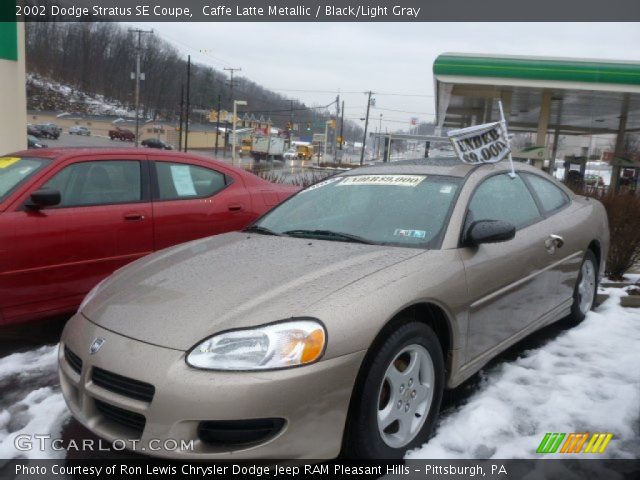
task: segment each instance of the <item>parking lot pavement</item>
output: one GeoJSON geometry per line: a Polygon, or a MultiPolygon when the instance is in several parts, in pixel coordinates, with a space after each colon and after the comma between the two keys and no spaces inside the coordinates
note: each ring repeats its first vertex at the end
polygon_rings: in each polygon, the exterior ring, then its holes
{"type": "Polygon", "coordinates": [[[49,139],[43,140],[50,148],[61,147],[130,147],[134,146],[134,142],[129,142],[116,140],[112,140],[105,136],[99,136],[93,135],[89,136],[71,135],[65,132],[63,132],[58,140],[49,139]]]}

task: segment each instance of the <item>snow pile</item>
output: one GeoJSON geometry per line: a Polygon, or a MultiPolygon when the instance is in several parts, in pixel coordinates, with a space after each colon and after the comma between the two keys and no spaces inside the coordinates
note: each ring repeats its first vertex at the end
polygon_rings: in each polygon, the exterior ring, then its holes
{"type": "Polygon", "coordinates": [[[27,80],[29,108],[40,110],[70,111],[74,113],[97,115],[112,115],[130,118],[135,118],[135,110],[130,110],[124,105],[114,100],[110,100],[99,94],[92,94],[80,91],[71,87],[35,74],[28,74],[27,80]]]}
{"type": "MultiPolygon", "coordinates": [[[[640,458],[640,311],[619,307],[619,297],[625,295],[624,290],[611,288],[604,290],[611,297],[595,311],[591,311],[583,323],[565,332],[539,349],[525,352],[524,356],[513,362],[504,364],[487,373],[485,382],[466,404],[442,420],[433,439],[420,448],[408,453],[407,458],[487,459],[540,458],[535,452],[546,432],[612,432],[613,437],[603,456],[611,458],[640,458]]],[[[561,454],[545,454],[544,458],[563,458],[561,454]]]]}
{"type": "Polygon", "coordinates": [[[57,353],[58,345],[44,347],[24,353],[16,353],[0,359],[0,391],[4,392],[0,400],[0,458],[64,458],[64,452],[49,450],[41,451],[37,442],[33,441],[34,448],[23,452],[16,449],[15,444],[16,437],[23,435],[42,435],[51,434],[52,439],[60,436],[63,423],[70,417],[58,385],[57,370],[57,353]]]}

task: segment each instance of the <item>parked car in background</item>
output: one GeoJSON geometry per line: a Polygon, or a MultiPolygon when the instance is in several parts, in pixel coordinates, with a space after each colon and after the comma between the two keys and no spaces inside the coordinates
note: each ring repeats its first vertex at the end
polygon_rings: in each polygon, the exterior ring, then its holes
{"type": "Polygon", "coordinates": [[[298,157],[298,153],[296,149],[293,148],[286,151],[283,156],[285,160],[290,160],[299,158],[298,157]]]}
{"type": "Polygon", "coordinates": [[[39,139],[32,135],[28,135],[27,137],[28,143],[28,148],[31,149],[36,149],[47,148],[48,146],[39,139]]]}
{"type": "Polygon", "coordinates": [[[141,145],[145,147],[166,150],[173,150],[172,146],[164,142],[159,139],[153,138],[142,140],[141,145]]]}
{"type": "Polygon", "coordinates": [[[0,323],[11,324],[74,311],[91,288],[114,270],[148,253],[198,238],[241,229],[299,189],[292,186],[273,184],[245,171],[214,160],[187,154],[135,149],[61,149],[19,152],[0,159],[0,323]]]}
{"type": "Polygon", "coordinates": [[[43,132],[37,127],[31,124],[27,124],[27,134],[37,138],[41,138],[43,136],[43,132]]]}
{"type": "Polygon", "coordinates": [[[81,135],[90,136],[91,132],[89,128],[82,126],[81,126],[76,125],[69,128],[69,134],[81,135]]]}
{"type": "Polygon", "coordinates": [[[586,174],[585,177],[585,184],[589,186],[604,186],[604,178],[596,174],[586,174]]]}
{"type": "Polygon", "coordinates": [[[115,129],[109,130],[108,135],[111,140],[117,139],[123,141],[135,141],[135,134],[131,131],[127,129],[116,127],[115,129]]]}
{"type": "Polygon", "coordinates": [[[204,239],[157,253],[120,270],[93,290],[63,331],[58,357],[62,392],[75,419],[106,440],[137,439],[149,454],[183,459],[282,458],[329,458],[339,455],[377,459],[398,458],[427,442],[436,423],[444,389],[458,386],[498,354],[544,326],[565,317],[578,324],[593,306],[609,246],[607,215],[600,201],[576,195],[537,168],[519,163],[512,178],[509,163],[469,165],[450,157],[428,161],[400,162],[350,170],[313,185],[267,213],[245,231],[204,239]],[[173,439],[177,434],[197,447],[193,450],[153,449],[150,443],[173,439]]]}
{"type": "Polygon", "coordinates": [[[36,126],[41,132],[43,137],[57,140],[61,133],[61,128],[55,124],[51,123],[44,124],[40,124],[36,126]]]}

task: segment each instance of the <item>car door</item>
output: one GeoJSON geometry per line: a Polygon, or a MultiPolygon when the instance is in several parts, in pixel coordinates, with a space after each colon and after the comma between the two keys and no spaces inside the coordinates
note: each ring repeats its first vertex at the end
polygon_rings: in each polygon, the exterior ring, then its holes
{"type": "Polygon", "coordinates": [[[155,248],[159,249],[195,239],[217,234],[241,229],[256,216],[252,212],[251,198],[239,176],[233,176],[228,172],[219,171],[213,167],[190,163],[183,159],[157,158],[152,163],[153,205],[155,248]]]}
{"type": "Polygon", "coordinates": [[[565,304],[571,301],[582,260],[584,239],[574,234],[585,220],[584,216],[587,212],[581,211],[576,205],[571,203],[569,196],[549,179],[534,173],[523,173],[523,177],[538,200],[541,209],[546,218],[545,224],[548,237],[546,241],[549,245],[547,252],[552,263],[552,272],[555,276],[554,280],[556,287],[550,295],[550,299],[557,305],[565,304]]]}
{"type": "Polygon", "coordinates": [[[61,200],[60,205],[38,209],[24,207],[29,195],[25,196],[14,211],[4,213],[10,216],[10,243],[16,246],[13,254],[8,259],[7,272],[1,277],[6,317],[31,317],[38,313],[60,311],[74,308],[94,285],[121,266],[146,254],[153,250],[153,227],[150,200],[148,166],[143,156],[129,155],[122,157],[115,155],[106,158],[76,158],[65,162],[35,185],[29,193],[40,188],[60,190],[61,200]]]}
{"type": "Polygon", "coordinates": [[[470,302],[467,361],[471,361],[484,354],[501,349],[502,344],[529,327],[555,307],[548,296],[554,292],[557,280],[548,268],[552,261],[545,248],[545,241],[548,237],[547,226],[534,197],[520,175],[512,179],[506,172],[487,177],[476,188],[469,201],[465,223],[466,230],[474,220],[503,220],[516,226],[516,237],[506,242],[485,244],[465,249],[463,262],[467,279],[470,302]]]}

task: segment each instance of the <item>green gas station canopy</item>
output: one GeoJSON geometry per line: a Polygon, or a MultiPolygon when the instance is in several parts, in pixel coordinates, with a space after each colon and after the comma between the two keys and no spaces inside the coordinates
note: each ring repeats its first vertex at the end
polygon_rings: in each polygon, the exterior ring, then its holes
{"type": "Polygon", "coordinates": [[[454,128],[496,120],[499,116],[496,100],[502,99],[511,130],[535,131],[538,125],[543,95],[548,94],[551,99],[549,114],[549,129],[567,134],[616,133],[619,129],[621,113],[627,111],[626,132],[640,131],[640,62],[532,57],[497,56],[447,53],[439,56],[434,62],[433,69],[436,86],[437,121],[440,126],[454,128]]]}

